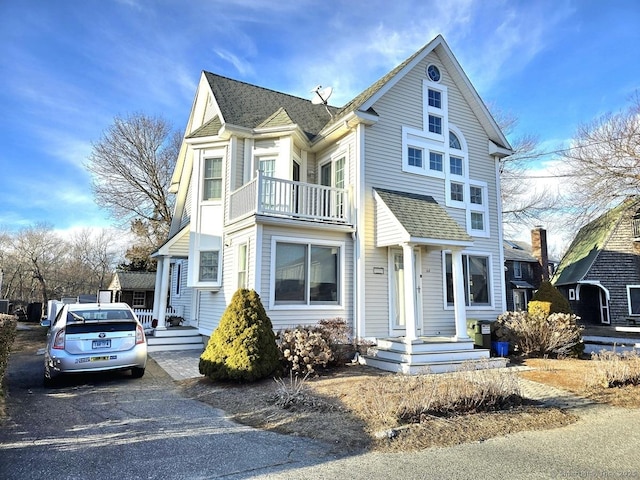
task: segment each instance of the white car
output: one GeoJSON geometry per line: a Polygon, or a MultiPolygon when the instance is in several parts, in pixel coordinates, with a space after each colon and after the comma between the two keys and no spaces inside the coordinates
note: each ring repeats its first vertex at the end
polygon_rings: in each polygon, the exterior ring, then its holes
{"type": "Polygon", "coordinates": [[[49,328],[45,350],[44,371],[44,386],[53,386],[60,375],[115,370],[130,370],[133,378],[139,378],[144,375],[147,359],[147,346],[143,327],[130,307],[125,303],[78,303],[64,305],[53,320],[48,319],[42,320],[41,325],[49,328]]]}

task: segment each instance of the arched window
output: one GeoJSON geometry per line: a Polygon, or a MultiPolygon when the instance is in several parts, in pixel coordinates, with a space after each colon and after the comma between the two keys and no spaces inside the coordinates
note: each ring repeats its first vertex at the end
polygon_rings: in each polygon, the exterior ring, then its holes
{"type": "Polygon", "coordinates": [[[453,149],[461,150],[462,148],[460,141],[456,135],[451,131],[449,131],[449,147],[453,149]]]}

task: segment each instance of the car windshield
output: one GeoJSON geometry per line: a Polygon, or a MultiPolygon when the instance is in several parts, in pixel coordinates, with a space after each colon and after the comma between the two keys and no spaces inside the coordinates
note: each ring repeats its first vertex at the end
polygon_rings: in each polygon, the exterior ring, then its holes
{"type": "Polygon", "coordinates": [[[133,320],[133,314],[129,311],[124,309],[122,310],[95,310],[69,311],[67,315],[67,322],[69,323],[89,321],[122,320],[133,320]]]}

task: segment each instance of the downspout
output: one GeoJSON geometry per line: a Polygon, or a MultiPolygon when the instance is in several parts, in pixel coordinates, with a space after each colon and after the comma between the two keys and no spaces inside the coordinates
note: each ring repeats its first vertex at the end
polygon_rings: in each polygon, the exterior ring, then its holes
{"type": "Polygon", "coordinates": [[[364,173],[365,165],[365,131],[363,123],[359,123],[356,128],[356,156],[357,162],[355,170],[355,190],[354,194],[355,204],[353,210],[355,218],[354,223],[356,227],[354,234],[354,293],[355,309],[354,338],[365,338],[365,321],[364,298],[365,293],[364,282],[364,260],[362,256],[364,237],[364,209],[365,207],[364,196],[365,187],[364,182],[365,177],[364,173]]]}
{"type": "Polygon", "coordinates": [[[498,226],[499,254],[499,265],[501,292],[501,312],[505,312],[507,308],[506,303],[506,289],[504,269],[505,264],[503,242],[503,219],[502,214],[503,210],[501,195],[500,164],[500,158],[496,156],[493,156],[495,164],[496,182],[496,190],[498,218],[498,226]]]}

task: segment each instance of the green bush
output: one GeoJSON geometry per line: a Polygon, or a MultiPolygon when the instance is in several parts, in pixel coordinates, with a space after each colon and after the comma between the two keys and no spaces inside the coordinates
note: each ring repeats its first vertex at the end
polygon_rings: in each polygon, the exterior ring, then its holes
{"type": "Polygon", "coordinates": [[[556,313],[560,313],[571,314],[572,312],[569,302],[560,292],[560,291],[549,282],[547,281],[541,283],[539,288],[534,295],[528,305],[528,312],[534,315],[543,315],[547,316],[556,313]]]}
{"type": "Polygon", "coordinates": [[[537,356],[555,355],[560,356],[580,356],[583,351],[583,347],[581,335],[581,328],[577,322],[579,318],[575,314],[555,313],[548,316],[540,313],[533,314],[528,312],[506,312],[497,318],[496,327],[509,342],[514,346],[515,350],[526,355],[537,356]]]}
{"type": "Polygon", "coordinates": [[[239,289],[233,296],[231,301],[222,316],[219,324],[211,337],[205,350],[200,357],[199,366],[200,373],[214,380],[254,381],[268,376],[274,373],[279,367],[279,354],[271,321],[265,311],[258,294],[253,290],[239,289]]]}
{"type": "Polygon", "coordinates": [[[2,384],[8,363],[9,356],[14,339],[16,335],[17,320],[16,316],[0,314],[0,386],[2,384]]]}

